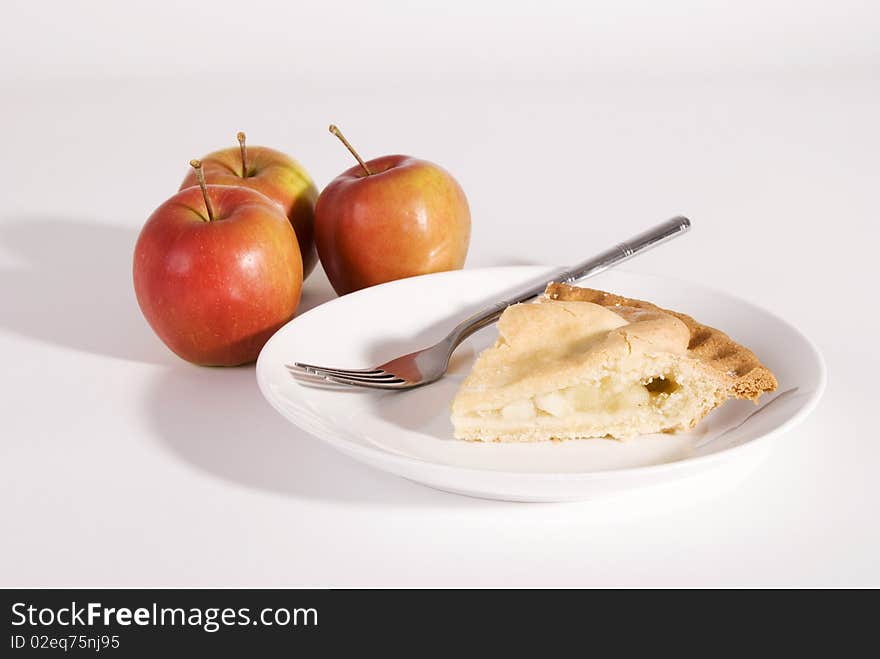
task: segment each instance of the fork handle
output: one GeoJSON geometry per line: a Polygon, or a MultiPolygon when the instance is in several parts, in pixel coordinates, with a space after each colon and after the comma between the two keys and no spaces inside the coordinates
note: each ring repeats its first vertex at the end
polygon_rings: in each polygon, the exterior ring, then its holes
{"type": "Polygon", "coordinates": [[[548,284],[554,282],[569,283],[595,275],[630,259],[636,255],[672,239],[686,232],[691,226],[690,220],[682,216],[677,216],[660,224],[581,263],[569,268],[561,269],[549,277],[545,275],[536,283],[528,285],[511,296],[476,313],[462,321],[446,336],[452,350],[473,333],[495,322],[508,306],[530,300],[542,294],[548,284]]]}

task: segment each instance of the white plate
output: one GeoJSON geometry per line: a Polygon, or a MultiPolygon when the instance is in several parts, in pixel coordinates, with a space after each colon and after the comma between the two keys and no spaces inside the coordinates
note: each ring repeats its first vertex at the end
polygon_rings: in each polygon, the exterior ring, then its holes
{"type": "Polygon", "coordinates": [[[773,314],[733,296],[682,280],[617,271],[604,273],[585,284],[686,312],[703,322],[718,327],[751,348],[778,377],[780,389],[762,399],[760,408],[746,401],[730,401],[704,419],[693,432],[676,435],[651,435],[624,442],[602,439],[526,444],[481,444],[454,440],[449,415],[449,403],[478,352],[495,341],[495,327],[483,329],[460,347],[453,358],[449,374],[437,383],[405,392],[378,392],[361,389],[327,390],[302,385],[293,380],[283,365],[297,361],[352,368],[371,366],[436,342],[459,320],[519,284],[551,271],[544,267],[507,267],[450,272],[407,279],[371,288],[330,301],[292,320],[272,337],[259,356],[256,372],[262,393],[276,410],[296,425],[360,461],[435,488],[480,497],[525,501],[579,500],[698,475],[733,462],[753,464],[762,457],[770,439],[800,423],[818,402],[825,385],[825,367],[814,345],[796,329],[773,314]]]}

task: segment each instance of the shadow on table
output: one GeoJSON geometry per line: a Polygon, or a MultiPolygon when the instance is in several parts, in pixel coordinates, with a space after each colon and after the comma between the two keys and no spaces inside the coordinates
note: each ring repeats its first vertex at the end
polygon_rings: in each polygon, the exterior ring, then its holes
{"type": "Polygon", "coordinates": [[[217,369],[182,366],[163,373],[152,388],[145,407],[149,422],[163,445],[176,456],[197,469],[238,485],[283,495],[335,502],[411,506],[469,506],[491,504],[436,491],[362,465],[326,446],[320,441],[297,429],[275,412],[262,397],[256,384],[254,368],[217,369]]]}
{"type": "Polygon", "coordinates": [[[17,265],[0,267],[0,329],[49,343],[91,353],[147,363],[168,364],[174,359],[150,330],[138,308],[132,286],[132,258],[137,231],[126,228],[67,218],[23,217],[19,219],[5,219],[0,225],[0,248],[17,265]]]}
{"type": "MultiPolygon", "coordinates": [[[[153,364],[176,364],[178,360],[154,334],[140,312],[134,293],[132,278],[132,257],[139,230],[74,219],[35,217],[6,218],[0,224],[0,248],[16,265],[0,267],[0,329],[45,342],[94,354],[153,364]]],[[[303,312],[335,296],[319,268],[306,283],[299,312],[303,312]]]]}

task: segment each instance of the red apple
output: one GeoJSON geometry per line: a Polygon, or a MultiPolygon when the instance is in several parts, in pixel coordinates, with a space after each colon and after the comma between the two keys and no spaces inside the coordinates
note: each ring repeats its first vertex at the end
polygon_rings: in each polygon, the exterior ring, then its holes
{"type": "Polygon", "coordinates": [[[192,187],[180,191],[155,210],[142,229],[135,248],[133,270],[135,291],[141,310],[154,331],[171,350],[184,359],[197,364],[231,366],[254,361],[263,345],[276,330],[292,318],[300,298],[302,283],[302,264],[296,237],[288,219],[277,203],[252,188],[210,185],[202,188],[192,187]]]}
{"type": "Polygon", "coordinates": [[[341,295],[370,286],[406,277],[463,268],[468,248],[470,235],[470,212],[464,192],[452,176],[442,168],[430,162],[403,155],[391,155],[363,162],[334,126],[330,130],[340,137],[360,163],[335,178],[320,194],[315,210],[315,240],[322,265],[336,292],[341,295]]]}
{"type": "MultiPolygon", "coordinates": [[[[318,259],[314,243],[314,209],[318,191],[305,169],[295,160],[283,153],[267,147],[255,146],[246,146],[244,132],[238,134],[239,146],[214,152],[201,159],[207,184],[238,185],[255,189],[281,204],[296,233],[303,262],[303,279],[313,271],[318,259]]],[[[198,184],[194,171],[189,171],[179,189],[184,189],[198,184]]]]}

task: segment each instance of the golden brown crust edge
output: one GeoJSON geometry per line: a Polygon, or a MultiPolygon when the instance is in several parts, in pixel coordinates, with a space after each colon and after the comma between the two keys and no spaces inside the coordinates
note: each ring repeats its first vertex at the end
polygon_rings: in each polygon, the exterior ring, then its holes
{"type": "Polygon", "coordinates": [[[775,390],[778,383],[773,373],[761,363],[755,354],[719,330],[702,324],[691,317],[675,311],[661,308],[649,302],[627,298],[595,289],[577,287],[559,283],[549,283],[544,294],[550,299],[568,301],[587,301],[612,309],[620,306],[644,310],[661,311],[674,316],[684,322],[690,332],[689,353],[732,380],[730,392],[734,396],[756,402],[761,394],[775,390]]]}

